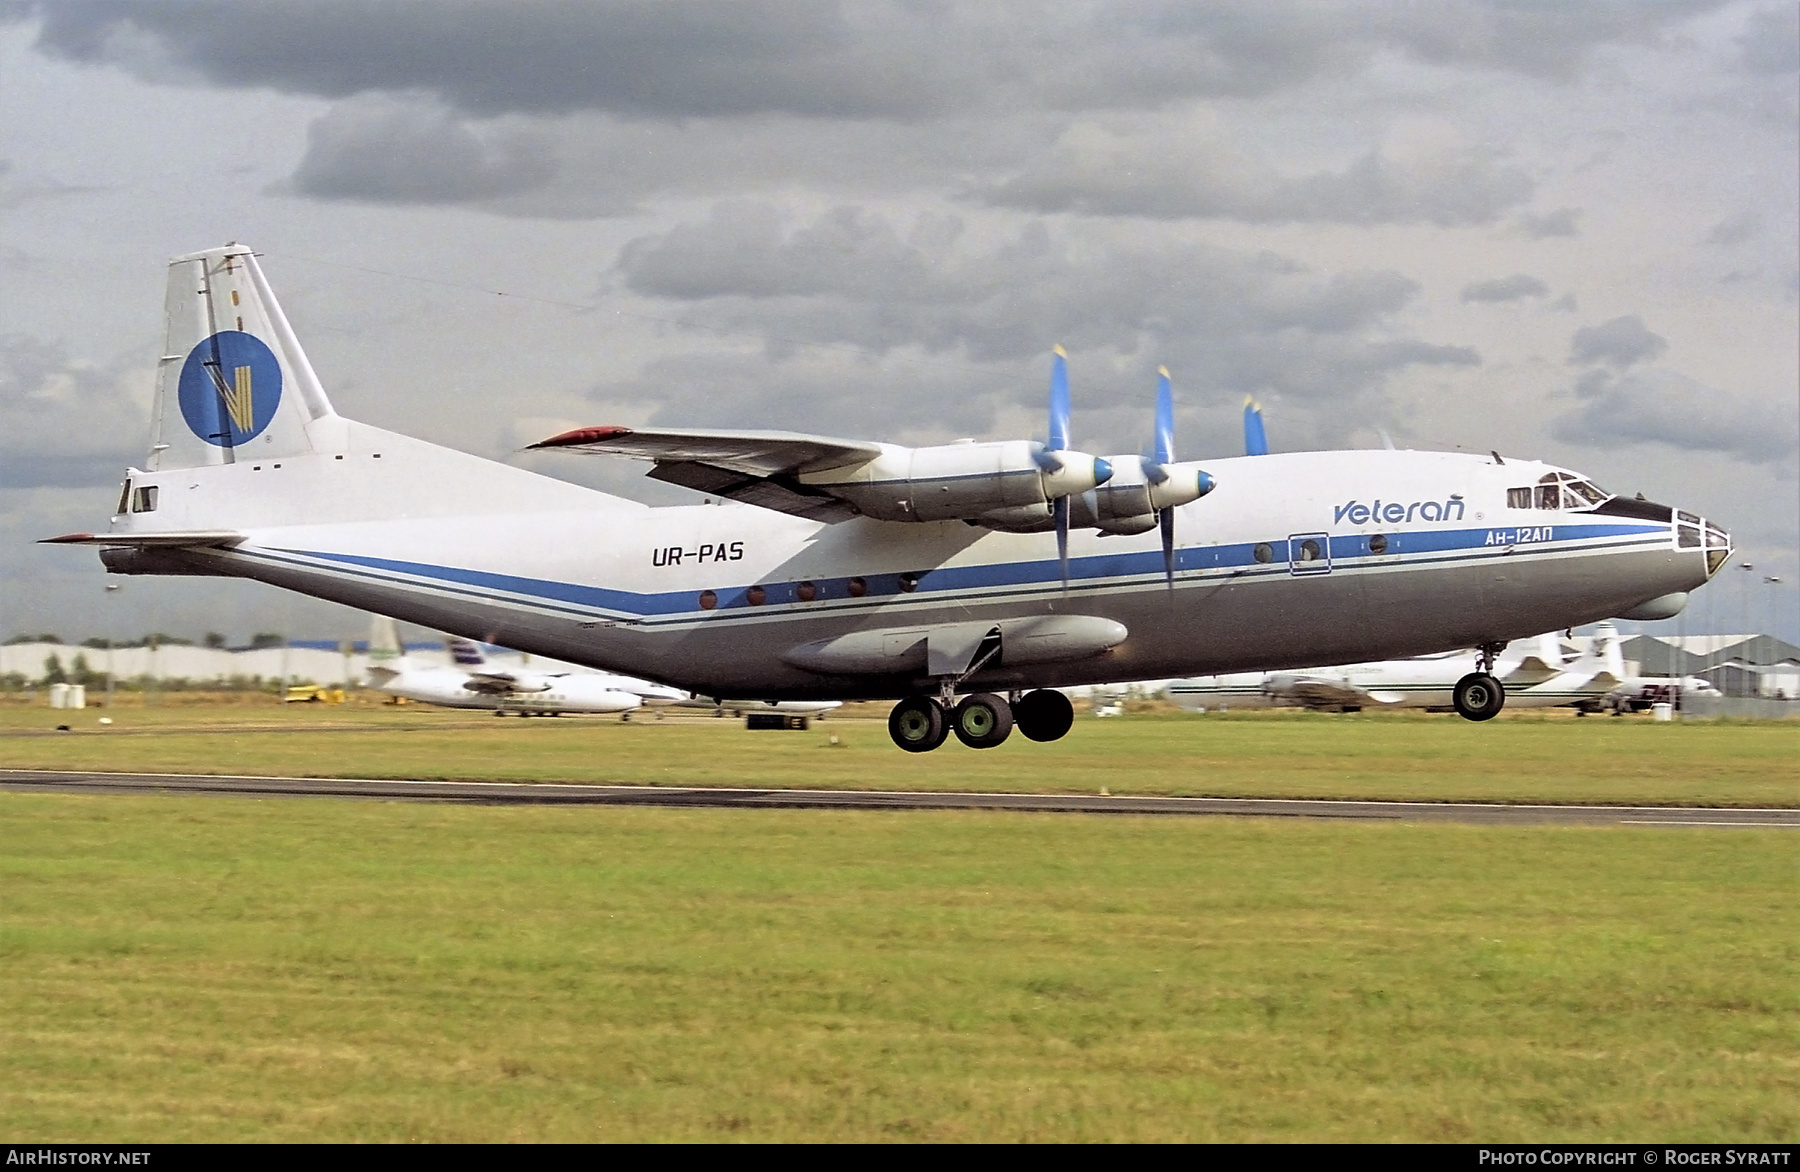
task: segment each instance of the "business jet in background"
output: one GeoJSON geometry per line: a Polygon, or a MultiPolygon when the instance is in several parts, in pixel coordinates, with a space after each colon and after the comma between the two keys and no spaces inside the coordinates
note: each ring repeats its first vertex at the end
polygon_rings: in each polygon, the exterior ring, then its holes
{"type": "Polygon", "coordinates": [[[491,710],[497,714],[560,715],[567,713],[629,713],[645,704],[678,704],[689,700],[687,693],[631,677],[596,673],[535,671],[492,664],[477,643],[452,636],[448,641],[450,664],[417,664],[404,654],[393,619],[375,615],[371,625],[368,675],[371,687],[405,699],[447,707],[491,710]]]}
{"type": "MultiPolygon", "coordinates": [[[[129,470],[108,524],[48,541],[95,546],[112,573],[242,577],[543,656],[612,671],[642,670],[703,697],[787,700],[896,699],[888,731],[903,750],[932,751],[952,733],[970,748],[997,747],[1016,726],[1029,740],[1055,741],[1073,724],[1063,687],[1350,662],[1478,648],[1475,667],[1452,685],[1452,703],[1472,719],[1497,711],[1506,694],[1493,672],[1508,641],[1610,618],[1667,618],[1730,557],[1728,534],[1694,515],[1605,492],[1573,471],[1500,456],[1382,450],[1270,454],[1197,462],[1176,459],[1169,379],[1157,386],[1151,455],[1094,456],[1073,446],[1067,362],[1053,357],[1047,439],[909,446],[781,432],[583,427],[533,446],[649,461],[651,477],[694,489],[706,502],[658,509],[358,423],[337,415],[249,247],[233,244],[171,260],[149,467],[129,470]]],[[[912,430],[935,422],[913,410],[898,421],[912,430]]]]}
{"type": "MultiPolygon", "coordinates": [[[[1477,653],[1471,649],[1447,654],[1295,671],[1244,673],[1176,680],[1167,685],[1168,699],[1189,710],[1220,710],[1288,707],[1337,712],[1407,708],[1455,712],[1454,689],[1477,653]]],[[[1542,707],[1597,704],[1621,683],[1624,675],[1618,630],[1610,624],[1602,624],[1586,650],[1569,660],[1557,634],[1545,634],[1498,658],[1492,675],[1506,691],[1507,707],[1542,707]]]]}

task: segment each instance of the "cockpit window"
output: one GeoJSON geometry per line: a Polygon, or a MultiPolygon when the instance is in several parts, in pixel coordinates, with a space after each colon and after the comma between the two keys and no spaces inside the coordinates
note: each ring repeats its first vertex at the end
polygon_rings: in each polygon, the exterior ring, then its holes
{"type": "Polygon", "coordinates": [[[1577,480],[1565,483],[1564,490],[1566,507],[1585,507],[1601,504],[1606,498],[1606,494],[1590,482],[1577,480]],[[1574,501],[1569,500],[1570,495],[1574,497],[1574,501]]]}
{"type": "Polygon", "coordinates": [[[1536,485],[1508,489],[1507,502],[1509,508],[1534,508],[1547,510],[1592,508],[1605,502],[1611,496],[1593,483],[1579,478],[1569,473],[1557,472],[1545,474],[1536,485]]]}

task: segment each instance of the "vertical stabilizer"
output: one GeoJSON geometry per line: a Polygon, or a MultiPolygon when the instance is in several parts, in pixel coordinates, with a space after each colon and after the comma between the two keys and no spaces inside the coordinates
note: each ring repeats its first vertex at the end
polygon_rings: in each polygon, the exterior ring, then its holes
{"type": "Polygon", "coordinates": [[[378,685],[406,670],[404,651],[399,639],[395,620],[386,616],[372,614],[367,656],[369,677],[378,685]]]}
{"type": "Polygon", "coordinates": [[[483,667],[487,661],[479,645],[469,640],[451,636],[448,640],[448,647],[453,665],[473,672],[483,667]]]}
{"type": "Polygon", "coordinates": [[[1627,673],[1623,658],[1621,634],[1617,627],[1610,622],[1601,624],[1596,628],[1594,648],[1602,670],[1619,679],[1625,678],[1627,673]]]}
{"type": "Polygon", "coordinates": [[[232,245],[171,259],[165,306],[165,339],[159,371],[150,463],[151,470],[231,463],[248,458],[274,458],[343,450],[345,431],[248,246],[232,245]]]}

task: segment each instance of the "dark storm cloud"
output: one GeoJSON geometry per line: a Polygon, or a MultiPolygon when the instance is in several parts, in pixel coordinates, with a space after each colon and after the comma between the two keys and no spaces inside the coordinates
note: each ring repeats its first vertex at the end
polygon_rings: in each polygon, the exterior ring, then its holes
{"type": "Polygon", "coordinates": [[[1070,348],[1085,383],[1099,377],[1126,392],[1083,402],[1122,402],[1136,427],[1158,362],[1171,365],[1190,404],[1217,406],[1249,391],[1305,400],[1323,428],[1403,368],[1421,365],[1465,367],[1481,361],[1473,349],[1405,338],[1394,318],[1420,292],[1417,284],[1391,270],[1316,273],[1279,256],[1109,232],[1079,222],[1057,231],[1035,221],[1000,239],[967,230],[955,217],[921,217],[908,224],[850,207],[792,226],[765,204],[721,204],[710,217],[633,241],[621,253],[618,276],[630,292],[675,302],[666,315],[703,331],[733,331],[736,353],[710,358],[698,384],[656,374],[595,390],[599,398],[648,398],[663,404],[659,420],[697,425],[705,421],[843,429],[867,422],[839,367],[855,349],[872,382],[904,382],[880,414],[892,431],[894,401],[922,421],[953,420],[972,433],[1003,406],[1037,409],[1044,393],[1034,372],[1058,342],[1070,348]],[[808,381],[795,372],[822,368],[831,372],[808,381]],[[761,355],[747,351],[748,339],[764,339],[761,355]],[[921,350],[939,359],[909,365],[921,350]]]}
{"type": "Polygon", "coordinates": [[[1531,196],[1534,184],[1520,169],[1498,165],[1474,151],[1403,164],[1372,150],[1343,170],[1290,179],[1263,168],[1216,164],[1205,151],[1173,149],[1167,132],[1139,142],[1092,140],[1076,145],[1065,144],[1023,173],[980,193],[989,204],[1039,211],[1172,218],[1230,218],[1251,222],[1426,223],[1444,226],[1487,223],[1531,196]]]}
{"type": "Polygon", "coordinates": [[[1570,363],[1583,364],[1605,363],[1621,369],[1639,362],[1657,358],[1668,349],[1666,340],[1648,329],[1638,315],[1628,315],[1613,319],[1600,325],[1576,330],[1571,339],[1570,363]]]}
{"type": "Polygon", "coordinates": [[[421,3],[277,2],[74,0],[37,5],[43,51],[74,60],[116,62],[162,81],[184,72],[221,87],[260,87],[336,98],[372,91],[428,91],[474,115],[602,110],[639,116],[686,117],[778,112],[831,118],[917,118],[974,108],[1152,108],[1193,97],[1262,95],[1330,72],[1355,68],[1382,49],[1424,60],[1569,79],[1598,44],[1651,39],[1708,2],[1643,4],[1631,0],[1535,5],[1469,1],[1401,6],[1375,0],[1327,5],[1149,2],[1100,5],[925,5],[779,0],[753,5],[718,5],[689,0],[616,0],[578,5],[537,0],[421,3]]]}
{"type": "Polygon", "coordinates": [[[1754,463],[1790,463],[1796,451],[1794,419],[1788,407],[1776,401],[1752,399],[1725,393],[1671,371],[1633,372],[1617,378],[1585,378],[1577,394],[1583,404],[1555,421],[1554,430],[1559,439],[1605,449],[1656,443],[1684,451],[1721,453],[1754,463]]]}
{"type": "Polygon", "coordinates": [[[490,199],[534,190],[550,180],[556,170],[544,143],[519,131],[480,133],[432,102],[370,95],[341,103],[309,127],[307,151],[290,184],[298,193],[327,198],[428,204],[490,199]]]}
{"type": "Polygon", "coordinates": [[[1529,297],[1540,297],[1549,294],[1548,286],[1538,278],[1525,274],[1516,274],[1511,276],[1470,283],[1461,290],[1460,299],[1465,303],[1492,303],[1516,301],[1529,297]]]}
{"type": "Polygon", "coordinates": [[[0,488],[75,487],[116,483],[128,462],[141,461],[147,445],[143,408],[120,389],[116,377],[90,365],[71,361],[58,346],[28,336],[0,336],[0,488]]]}

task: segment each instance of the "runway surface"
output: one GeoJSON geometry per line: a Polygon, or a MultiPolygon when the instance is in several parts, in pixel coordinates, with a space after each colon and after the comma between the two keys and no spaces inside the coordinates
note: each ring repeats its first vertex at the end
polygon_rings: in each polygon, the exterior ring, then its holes
{"type": "Polygon", "coordinates": [[[667,787],[537,783],[257,777],[0,769],[0,789],[23,792],[324,797],[487,804],[581,805],[794,809],[986,810],[1030,812],[1280,817],[1515,825],[1643,825],[1697,827],[1800,827],[1800,810],[1647,806],[1582,806],[1102,795],[667,787]]]}

